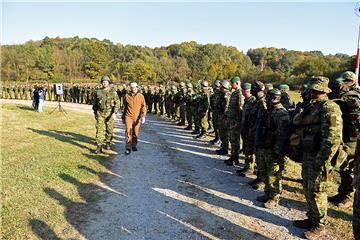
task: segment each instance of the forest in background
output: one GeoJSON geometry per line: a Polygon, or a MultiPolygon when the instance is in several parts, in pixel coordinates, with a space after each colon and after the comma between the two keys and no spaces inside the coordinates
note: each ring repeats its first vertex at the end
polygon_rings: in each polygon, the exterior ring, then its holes
{"type": "Polygon", "coordinates": [[[308,78],[313,75],[323,75],[332,79],[338,76],[341,72],[349,70],[354,71],[355,57],[340,53],[333,55],[325,55],[320,51],[298,51],[275,48],[261,48],[249,49],[245,54],[235,47],[218,44],[199,44],[194,41],[153,48],[131,45],[115,44],[107,39],[101,40],[94,38],[81,38],[77,37],[67,38],[52,38],[46,37],[38,41],[29,41],[23,44],[15,45],[1,45],[1,78],[3,82],[10,81],[19,84],[40,82],[49,83],[59,82],[64,83],[97,83],[102,75],[108,75],[117,83],[136,81],[141,84],[153,85],[158,84],[165,84],[182,81],[195,83],[204,79],[211,82],[218,79],[228,79],[235,75],[240,75],[242,80],[252,82],[258,80],[275,84],[286,83],[295,89],[308,78]]]}

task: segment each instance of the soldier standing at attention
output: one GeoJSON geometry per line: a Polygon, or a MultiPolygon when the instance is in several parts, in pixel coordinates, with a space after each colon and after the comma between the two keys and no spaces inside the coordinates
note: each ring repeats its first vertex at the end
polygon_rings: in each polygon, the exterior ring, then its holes
{"type": "Polygon", "coordinates": [[[227,165],[239,164],[240,140],[241,130],[242,108],[243,102],[242,98],[241,89],[241,82],[239,76],[236,76],[231,79],[231,82],[233,91],[230,98],[228,110],[226,114],[226,124],[228,128],[229,134],[229,138],[231,145],[231,155],[229,159],[224,161],[227,165]]]}
{"type": "Polygon", "coordinates": [[[210,103],[209,102],[210,95],[208,89],[208,82],[204,80],[202,80],[200,86],[201,84],[201,89],[199,94],[198,103],[198,107],[197,112],[198,118],[200,125],[200,134],[195,137],[198,139],[205,139],[207,135],[208,125],[208,112],[210,103]]]}
{"type": "Polygon", "coordinates": [[[250,129],[253,124],[250,119],[252,111],[254,107],[256,101],[256,97],[251,94],[251,83],[244,83],[242,86],[242,93],[244,97],[244,102],[242,118],[241,124],[242,128],[241,135],[243,142],[243,146],[242,150],[245,156],[245,165],[243,169],[237,171],[239,175],[244,177],[248,174],[254,173],[254,167],[255,163],[254,156],[254,138],[253,134],[250,134],[250,129]]]}
{"type": "Polygon", "coordinates": [[[308,239],[315,239],[324,235],[326,231],[325,227],[327,218],[327,211],[328,203],[326,190],[328,183],[328,178],[331,165],[331,160],[334,156],[340,145],[342,137],[342,125],[341,110],[337,104],[328,99],[327,94],[331,92],[328,86],[329,79],[322,76],[313,76],[308,83],[308,88],[310,92],[311,101],[307,108],[310,107],[310,110],[304,109],[302,118],[302,122],[304,127],[301,143],[303,151],[302,168],[302,175],[304,192],[306,200],[308,206],[307,219],[294,221],[294,226],[306,229],[305,236],[308,239]]]}
{"type": "Polygon", "coordinates": [[[128,155],[133,151],[137,151],[137,142],[140,128],[141,124],[145,123],[145,119],[147,111],[145,99],[143,95],[138,91],[138,87],[137,83],[133,82],[130,85],[130,92],[125,96],[124,101],[124,108],[122,116],[122,120],[125,125],[125,135],[126,147],[125,154],[128,155]]]}
{"type": "Polygon", "coordinates": [[[109,76],[102,76],[101,82],[102,88],[98,89],[96,92],[93,108],[94,113],[96,121],[96,140],[97,148],[95,152],[96,154],[102,152],[102,146],[105,140],[106,146],[106,150],[110,150],[110,143],[113,137],[114,125],[114,114],[119,110],[120,106],[120,102],[118,96],[116,92],[113,88],[110,88],[110,84],[111,82],[109,76]]]}
{"type": "Polygon", "coordinates": [[[353,181],[352,173],[353,175],[354,162],[358,129],[360,125],[360,89],[356,85],[357,79],[355,74],[350,71],[342,73],[341,77],[336,80],[338,82],[340,89],[338,98],[341,98],[335,102],[339,104],[342,113],[343,125],[343,139],[344,149],[348,157],[341,165],[340,168],[341,183],[338,189],[338,194],[329,198],[328,201],[334,204],[341,208],[347,208],[351,207],[352,203],[351,195],[353,191],[352,183],[353,181]]]}
{"type": "Polygon", "coordinates": [[[215,80],[212,86],[213,89],[213,93],[210,98],[210,107],[212,114],[211,118],[213,127],[214,128],[215,138],[209,142],[216,145],[217,144],[220,142],[219,133],[219,129],[218,125],[219,121],[219,110],[220,100],[223,94],[220,89],[221,85],[220,84],[220,80],[215,80]]]}
{"type": "Polygon", "coordinates": [[[265,154],[265,167],[266,171],[265,182],[265,194],[257,198],[257,200],[264,203],[264,207],[272,209],[277,206],[279,201],[282,190],[282,185],[281,181],[282,177],[282,171],[284,167],[285,160],[284,156],[286,143],[288,139],[288,135],[290,130],[290,117],[287,111],[280,102],[281,96],[281,91],[275,88],[269,91],[266,96],[266,102],[267,108],[264,119],[264,123],[262,131],[265,138],[264,142],[265,154]]]}

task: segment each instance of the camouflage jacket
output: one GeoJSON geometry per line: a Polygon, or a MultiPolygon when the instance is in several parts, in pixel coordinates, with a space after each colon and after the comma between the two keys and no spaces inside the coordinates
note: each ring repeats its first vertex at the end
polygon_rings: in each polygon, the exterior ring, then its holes
{"type": "Polygon", "coordinates": [[[241,92],[241,88],[237,90],[232,92],[230,97],[229,104],[228,108],[226,113],[225,113],[227,118],[230,123],[229,127],[231,128],[236,127],[240,127],[241,122],[242,118],[242,112],[243,100],[241,92]]]}
{"type": "Polygon", "coordinates": [[[206,90],[204,91],[199,93],[198,100],[198,112],[199,114],[203,114],[207,112],[209,109],[210,103],[209,101],[210,97],[210,93],[206,90]]]}
{"type": "Polygon", "coordinates": [[[342,139],[342,124],[341,111],[338,105],[332,101],[326,98],[322,100],[311,100],[309,105],[304,109],[302,117],[303,131],[303,138],[301,139],[302,143],[303,151],[310,152],[314,152],[316,155],[314,166],[318,167],[329,164],[339,147],[342,139]]]}
{"type": "Polygon", "coordinates": [[[101,112],[116,112],[120,107],[120,101],[115,89],[111,88],[107,90],[101,89],[97,89],[96,92],[93,105],[93,109],[94,113],[101,112]]]}
{"type": "Polygon", "coordinates": [[[287,111],[280,102],[272,107],[266,110],[264,118],[264,122],[262,130],[263,132],[262,134],[264,138],[264,143],[263,147],[269,149],[273,149],[275,153],[280,155],[285,153],[285,147],[288,140],[288,136],[290,128],[290,118],[287,111]]]}
{"type": "Polygon", "coordinates": [[[295,103],[291,100],[289,95],[287,93],[283,93],[281,96],[281,97],[280,101],[282,105],[283,105],[285,109],[289,111],[293,111],[295,108],[295,103]]]}
{"type": "Polygon", "coordinates": [[[254,144],[255,148],[262,147],[264,139],[262,135],[262,131],[263,123],[264,118],[267,107],[266,108],[265,96],[264,96],[257,98],[257,99],[251,112],[251,116],[249,116],[251,125],[250,128],[251,133],[255,135],[255,142],[254,144]]]}
{"type": "Polygon", "coordinates": [[[223,112],[222,103],[222,102],[224,98],[225,93],[224,93],[219,90],[217,90],[211,95],[210,100],[210,108],[213,113],[220,114],[218,113],[223,112]]]}
{"type": "Polygon", "coordinates": [[[255,121],[251,122],[251,118],[254,114],[253,115],[253,111],[256,101],[256,97],[252,96],[245,98],[244,102],[242,118],[241,124],[242,128],[242,131],[246,134],[248,134],[250,129],[253,125],[255,121]]]}

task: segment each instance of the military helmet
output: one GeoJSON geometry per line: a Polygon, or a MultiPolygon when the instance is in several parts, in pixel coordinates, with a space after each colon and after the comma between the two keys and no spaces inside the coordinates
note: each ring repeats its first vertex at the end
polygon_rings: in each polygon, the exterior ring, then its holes
{"type": "Polygon", "coordinates": [[[200,86],[205,88],[208,87],[208,82],[206,80],[202,80],[204,81],[201,81],[200,85],[202,85],[200,86]]]}
{"type": "Polygon", "coordinates": [[[269,90],[273,89],[273,85],[270,83],[266,83],[265,86],[265,88],[269,90]]]}
{"type": "Polygon", "coordinates": [[[220,83],[221,87],[222,87],[229,90],[231,89],[231,85],[230,85],[229,81],[225,80],[221,80],[220,83]]]}
{"type": "Polygon", "coordinates": [[[282,84],[279,86],[279,90],[290,90],[290,87],[286,84],[282,84]]]}
{"type": "Polygon", "coordinates": [[[193,88],[193,85],[191,83],[187,83],[187,88],[193,88]]]}
{"type": "Polygon", "coordinates": [[[266,100],[271,102],[274,103],[280,102],[281,96],[281,91],[279,89],[275,88],[267,92],[266,96],[266,100]]]}
{"type": "Polygon", "coordinates": [[[180,87],[182,87],[182,88],[186,86],[187,85],[183,82],[180,82],[180,87]]]}
{"type": "Polygon", "coordinates": [[[251,84],[247,82],[243,83],[241,87],[243,91],[244,90],[251,90],[251,84]]]}
{"type": "Polygon", "coordinates": [[[261,81],[257,81],[251,85],[251,93],[254,95],[259,92],[265,90],[265,86],[261,81]]]}
{"type": "Polygon", "coordinates": [[[213,88],[218,88],[222,85],[220,85],[220,80],[215,80],[212,85],[213,88]]]}
{"type": "Polygon", "coordinates": [[[177,90],[177,88],[174,84],[171,88],[173,90],[177,90]]]}
{"type": "Polygon", "coordinates": [[[109,77],[107,76],[103,76],[101,79],[101,83],[105,81],[109,81],[107,82],[111,83],[111,81],[109,77]]]}

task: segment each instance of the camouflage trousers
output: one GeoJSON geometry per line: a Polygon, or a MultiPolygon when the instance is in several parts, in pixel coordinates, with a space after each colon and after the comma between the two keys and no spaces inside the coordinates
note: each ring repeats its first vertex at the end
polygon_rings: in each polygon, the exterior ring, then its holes
{"type": "Polygon", "coordinates": [[[193,122],[193,116],[192,112],[191,107],[186,107],[186,118],[188,125],[188,126],[192,126],[193,122]]]}
{"type": "Polygon", "coordinates": [[[212,123],[215,134],[215,138],[218,138],[219,136],[219,114],[217,112],[213,112],[212,115],[212,123]]]}
{"type": "Polygon", "coordinates": [[[220,115],[219,114],[218,119],[219,135],[221,142],[221,149],[228,151],[229,147],[229,139],[228,130],[226,126],[224,124],[224,116],[220,115]]]}
{"type": "Polygon", "coordinates": [[[238,156],[240,152],[240,140],[241,130],[240,128],[236,126],[236,122],[232,122],[231,124],[230,122],[229,133],[229,138],[231,146],[231,156],[233,156],[238,157],[238,156]]]}
{"type": "Polygon", "coordinates": [[[199,113],[200,123],[200,130],[202,133],[206,133],[208,129],[209,126],[208,121],[208,116],[207,112],[205,113],[199,113]]]}
{"type": "Polygon", "coordinates": [[[257,178],[261,180],[263,182],[265,182],[266,174],[266,167],[265,162],[266,152],[264,148],[260,147],[256,149],[255,156],[255,161],[257,169],[257,178]]]}
{"type": "Polygon", "coordinates": [[[180,117],[180,122],[185,124],[186,120],[186,105],[182,104],[184,105],[180,105],[179,109],[180,117]]]}
{"type": "Polygon", "coordinates": [[[245,156],[245,164],[244,169],[251,171],[254,171],[255,160],[254,151],[254,136],[253,134],[245,133],[243,135],[242,133],[243,147],[243,152],[245,156]]]}
{"type": "Polygon", "coordinates": [[[160,115],[164,115],[164,102],[159,102],[159,107],[160,115]]]}
{"type": "Polygon", "coordinates": [[[316,225],[326,225],[328,202],[327,198],[328,178],[328,169],[324,166],[315,166],[314,164],[316,161],[316,152],[303,152],[302,174],[304,192],[308,208],[307,217],[316,225]]]}
{"type": "Polygon", "coordinates": [[[280,200],[280,196],[282,191],[282,172],[284,168],[284,156],[281,156],[275,153],[273,149],[266,149],[264,150],[265,154],[265,167],[266,171],[265,184],[265,189],[264,191],[267,197],[277,202],[280,200]]]}
{"type": "Polygon", "coordinates": [[[157,114],[159,110],[159,108],[158,110],[159,102],[158,101],[154,101],[154,105],[153,103],[154,107],[153,105],[154,109],[154,113],[157,114]]]}
{"type": "Polygon", "coordinates": [[[338,194],[344,197],[348,197],[348,199],[353,191],[352,183],[353,179],[354,159],[355,156],[356,142],[352,142],[350,143],[345,143],[344,145],[344,149],[348,156],[346,161],[340,166],[340,173],[341,181],[340,185],[338,189],[338,194]]]}
{"type": "Polygon", "coordinates": [[[353,222],[352,220],[353,229],[355,240],[360,240],[360,178],[358,175],[357,183],[357,187],[355,193],[353,207],[353,222]]]}
{"type": "Polygon", "coordinates": [[[194,121],[195,129],[196,130],[200,131],[201,127],[201,118],[198,113],[195,113],[193,116],[194,121]]]}
{"type": "Polygon", "coordinates": [[[95,115],[96,123],[96,141],[97,145],[101,145],[105,142],[111,142],[113,135],[115,125],[114,124],[114,117],[112,112],[99,112],[95,115]]]}

